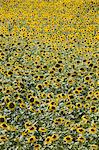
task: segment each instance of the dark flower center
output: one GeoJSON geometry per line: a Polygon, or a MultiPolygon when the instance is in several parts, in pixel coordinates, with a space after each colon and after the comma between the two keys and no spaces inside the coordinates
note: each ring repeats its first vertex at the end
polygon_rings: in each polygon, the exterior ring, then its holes
{"type": "Polygon", "coordinates": [[[34,102],[34,98],[32,98],[31,97],[30,102],[34,102]]]}
{"type": "Polygon", "coordinates": [[[70,138],[68,137],[65,139],[70,140],[70,138]]]}
{"type": "Polygon", "coordinates": [[[0,118],[0,122],[4,122],[4,118],[0,118]]]}
{"type": "Polygon", "coordinates": [[[53,138],[56,138],[56,135],[54,135],[53,138]]]}
{"type": "Polygon", "coordinates": [[[34,138],[30,138],[30,141],[34,140],[32,139],[34,138]]]}
{"type": "Polygon", "coordinates": [[[10,103],[9,107],[12,108],[14,108],[14,104],[12,103],[10,103]]]}
{"type": "Polygon", "coordinates": [[[4,127],[7,127],[7,125],[5,124],[1,125],[4,127]]]}

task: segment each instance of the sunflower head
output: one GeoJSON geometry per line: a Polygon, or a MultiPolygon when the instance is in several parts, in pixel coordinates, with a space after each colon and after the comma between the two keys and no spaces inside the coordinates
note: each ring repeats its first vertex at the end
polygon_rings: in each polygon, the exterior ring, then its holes
{"type": "Polygon", "coordinates": [[[5,135],[0,135],[0,142],[4,142],[8,140],[7,136],[5,135]]]}
{"type": "Polygon", "coordinates": [[[59,138],[58,134],[54,134],[50,137],[52,137],[52,141],[55,141],[59,139],[59,138]]]}
{"type": "Polygon", "coordinates": [[[79,136],[77,140],[78,140],[78,142],[84,143],[85,142],[85,138],[83,136],[79,136]]]}
{"type": "Polygon", "coordinates": [[[97,111],[95,106],[91,106],[90,108],[90,112],[93,113],[95,113],[97,111]]]}
{"type": "Polygon", "coordinates": [[[90,127],[89,130],[90,135],[91,134],[95,134],[97,131],[96,127],[90,127]]]}
{"type": "Polygon", "coordinates": [[[40,150],[41,146],[40,144],[35,144],[34,146],[34,150],[40,150]]]}
{"type": "Polygon", "coordinates": [[[9,102],[8,105],[9,110],[13,111],[15,108],[15,103],[13,102],[9,102]]]}
{"type": "Polygon", "coordinates": [[[64,142],[69,143],[71,143],[73,139],[71,135],[66,136],[64,138],[64,142]]]}
{"type": "Polygon", "coordinates": [[[90,146],[90,150],[98,150],[98,145],[93,144],[91,145],[90,146]]]}
{"type": "Polygon", "coordinates": [[[35,140],[37,140],[35,136],[32,136],[28,138],[28,143],[33,143],[37,141],[35,140]]]}
{"type": "Polygon", "coordinates": [[[48,145],[52,143],[52,138],[53,137],[49,136],[45,139],[44,144],[44,145],[48,145]]]}
{"type": "Polygon", "coordinates": [[[0,116],[0,123],[4,123],[5,121],[5,116],[0,116]]]}
{"type": "Polygon", "coordinates": [[[85,130],[82,128],[77,128],[77,132],[80,134],[84,134],[85,130]]]}
{"type": "Polygon", "coordinates": [[[28,131],[29,133],[34,132],[35,132],[36,128],[33,124],[32,126],[28,127],[28,131]]]}
{"type": "Polygon", "coordinates": [[[45,133],[47,130],[46,128],[42,127],[40,127],[39,130],[39,132],[45,133]]]}

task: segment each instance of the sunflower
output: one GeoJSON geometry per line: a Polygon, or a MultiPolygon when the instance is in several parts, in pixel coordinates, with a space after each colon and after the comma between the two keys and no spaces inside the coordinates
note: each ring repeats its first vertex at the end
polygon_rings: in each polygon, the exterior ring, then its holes
{"type": "Polygon", "coordinates": [[[54,125],[59,125],[60,123],[59,122],[55,120],[53,124],[54,125]]]}
{"type": "Polygon", "coordinates": [[[12,112],[14,110],[16,105],[15,104],[14,102],[10,102],[8,103],[8,107],[12,112]]]}
{"type": "Polygon", "coordinates": [[[85,103],[84,106],[85,109],[89,109],[90,105],[89,103],[85,103]]]}
{"type": "Polygon", "coordinates": [[[90,111],[91,113],[96,112],[96,107],[95,106],[91,106],[90,109],[90,111]]]}
{"type": "Polygon", "coordinates": [[[84,81],[86,82],[90,82],[91,78],[89,75],[87,76],[85,76],[84,81]]]}
{"type": "Polygon", "coordinates": [[[52,138],[53,137],[49,136],[45,139],[44,144],[45,145],[47,145],[52,143],[52,138]]]}
{"type": "Polygon", "coordinates": [[[83,136],[79,136],[77,140],[78,140],[78,142],[84,143],[85,142],[85,138],[83,136]]]}
{"type": "Polygon", "coordinates": [[[77,128],[77,132],[80,134],[84,134],[85,130],[82,128],[77,128]]]}
{"type": "Polygon", "coordinates": [[[0,142],[6,142],[8,139],[6,135],[0,135],[0,142]]]}
{"type": "Polygon", "coordinates": [[[95,97],[99,98],[99,91],[95,91],[94,94],[95,97]]]}
{"type": "Polygon", "coordinates": [[[35,140],[37,140],[35,136],[34,135],[28,138],[28,143],[33,143],[37,141],[35,140]]]}
{"type": "Polygon", "coordinates": [[[38,131],[43,133],[47,131],[47,129],[43,127],[41,127],[38,129],[40,130],[38,131]]]}
{"type": "Polygon", "coordinates": [[[10,129],[9,128],[9,127],[6,122],[3,122],[0,126],[2,128],[6,130],[10,129]]]}
{"type": "Polygon", "coordinates": [[[40,150],[41,149],[41,145],[39,144],[34,144],[34,150],[40,150]]]}
{"type": "Polygon", "coordinates": [[[74,95],[73,94],[69,94],[68,97],[69,101],[70,100],[74,99],[74,95]]]}
{"type": "Polygon", "coordinates": [[[50,104],[48,108],[50,111],[55,111],[56,109],[56,105],[54,105],[50,104]]]}
{"type": "Polygon", "coordinates": [[[98,145],[93,144],[91,145],[90,146],[90,150],[98,150],[98,145]]]}
{"type": "Polygon", "coordinates": [[[32,123],[29,121],[28,120],[25,124],[25,128],[28,128],[32,126],[32,123]]]}
{"type": "Polygon", "coordinates": [[[74,92],[76,94],[80,94],[82,90],[82,87],[77,87],[74,92]]]}
{"type": "Polygon", "coordinates": [[[54,134],[50,137],[52,137],[52,141],[55,141],[59,139],[59,138],[58,134],[54,134]]]}
{"type": "Polygon", "coordinates": [[[5,121],[5,116],[0,116],[0,123],[4,123],[5,121]]]}
{"type": "Polygon", "coordinates": [[[33,125],[29,127],[28,126],[28,131],[29,133],[34,132],[36,131],[36,127],[33,125]]]}
{"type": "Polygon", "coordinates": [[[76,109],[81,109],[82,107],[82,103],[78,102],[80,103],[76,103],[76,109]]]}
{"type": "Polygon", "coordinates": [[[71,143],[73,139],[71,135],[66,136],[64,138],[64,142],[69,143],[71,143]]]}
{"type": "Polygon", "coordinates": [[[61,93],[60,95],[62,99],[66,99],[67,96],[66,93],[61,93]]]}
{"type": "Polygon", "coordinates": [[[96,127],[90,127],[88,131],[89,131],[90,134],[95,134],[97,131],[96,127]]]}
{"type": "Polygon", "coordinates": [[[82,87],[77,87],[77,89],[80,93],[82,91],[82,87]]]}
{"type": "Polygon", "coordinates": [[[29,99],[30,103],[32,103],[33,104],[35,99],[34,95],[33,97],[32,95],[29,99]]]}

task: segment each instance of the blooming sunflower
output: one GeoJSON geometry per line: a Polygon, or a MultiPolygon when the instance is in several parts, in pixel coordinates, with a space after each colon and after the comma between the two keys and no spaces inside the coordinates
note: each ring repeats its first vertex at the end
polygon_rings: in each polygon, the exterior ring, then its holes
{"type": "Polygon", "coordinates": [[[40,150],[41,149],[41,145],[39,144],[34,144],[34,150],[40,150]]]}
{"type": "Polygon", "coordinates": [[[6,142],[8,139],[6,135],[0,135],[0,142],[6,142]]]}
{"type": "Polygon", "coordinates": [[[37,140],[35,136],[34,135],[28,138],[28,143],[33,143],[37,141],[35,140],[37,140]]]}
{"type": "Polygon", "coordinates": [[[31,133],[36,131],[36,127],[33,125],[29,127],[28,128],[28,132],[31,133]]]}
{"type": "Polygon", "coordinates": [[[58,134],[54,134],[50,137],[52,137],[52,141],[55,141],[59,139],[59,135],[58,134]]]}
{"type": "Polygon", "coordinates": [[[77,139],[78,142],[84,143],[86,139],[82,136],[79,136],[77,139]]]}
{"type": "Polygon", "coordinates": [[[5,116],[0,116],[0,123],[4,123],[5,121],[5,116]]]}
{"type": "Polygon", "coordinates": [[[77,132],[80,134],[84,134],[85,132],[86,131],[82,128],[77,128],[77,132]]]}
{"type": "Polygon", "coordinates": [[[40,127],[39,130],[39,132],[45,133],[47,130],[46,128],[42,127],[40,127]]]}
{"type": "Polygon", "coordinates": [[[44,145],[48,145],[52,143],[52,138],[53,137],[49,136],[45,139],[44,144],[44,145]]]}
{"type": "Polygon", "coordinates": [[[96,127],[90,127],[88,131],[89,131],[90,134],[96,134],[97,130],[96,127]]]}
{"type": "Polygon", "coordinates": [[[16,105],[15,104],[14,102],[10,102],[6,105],[8,105],[9,110],[13,111],[14,110],[16,105]]]}
{"type": "Polygon", "coordinates": [[[93,144],[91,145],[90,146],[90,150],[98,150],[98,145],[93,144]]]}
{"type": "Polygon", "coordinates": [[[73,139],[71,135],[66,136],[64,138],[64,142],[69,143],[71,143],[73,139]]]}

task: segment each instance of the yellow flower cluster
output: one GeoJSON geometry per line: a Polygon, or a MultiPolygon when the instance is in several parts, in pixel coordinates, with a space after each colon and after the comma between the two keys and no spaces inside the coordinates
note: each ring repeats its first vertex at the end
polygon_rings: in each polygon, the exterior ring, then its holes
{"type": "Polygon", "coordinates": [[[99,38],[98,31],[98,0],[0,0],[0,149],[3,150],[67,150],[78,150],[82,149],[89,150],[98,150],[98,138],[99,132],[98,128],[99,106],[99,82],[98,78],[99,74],[99,63],[98,42],[99,38]]]}

